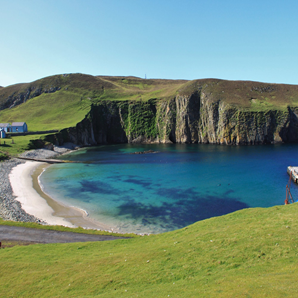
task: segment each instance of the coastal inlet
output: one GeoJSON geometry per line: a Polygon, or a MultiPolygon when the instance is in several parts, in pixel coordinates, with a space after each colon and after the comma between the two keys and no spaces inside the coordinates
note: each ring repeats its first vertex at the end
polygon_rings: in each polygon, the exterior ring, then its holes
{"type": "MultiPolygon", "coordinates": [[[[76,206],[87,211],[91,217],[121,232],[150,233],[158,233],[177,229],[204,219],[229,213],[240,209],[252,207],[266,207],[284,204],[284,191],[288,180],[288,176],[285,170],[288,164],[294,163],[298,158],[298,145],[236,146],[222,146],[198,144],[162,144],[156,145],[124,144],[122,145],[106,145],[79,150],[68,155],[64,155],[62,159],[84,162],[78,163],[55,164],[47,168],[40,178],[41,182],[46,193],[56,200],[60,201],[67,205],[76,206]],[[150,150],[156,153],[152,154],[130,154],[138,152],[145,152],[150,150]]],[[[298,198],[298,189],[295,184],[291,190],[294,197],[298,198]]]]}

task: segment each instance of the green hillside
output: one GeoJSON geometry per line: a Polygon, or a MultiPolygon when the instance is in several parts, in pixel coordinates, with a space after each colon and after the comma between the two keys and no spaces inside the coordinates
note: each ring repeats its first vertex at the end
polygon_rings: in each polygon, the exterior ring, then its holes
{"type": "Polygon", "coordinates": [[[2,297],[170,297],[295,297],[298,289],[297,283],[298,257],[297,241],[298,225],[297,220],[298,204],[278,206],[266,209],[259,208],[242,210],[221,217],[208,219],[179,230],[162,234],[108,242],[17,246],[0,250],[0,289],[2,297]]]}
{"type": "Polygon", "coordinates": [[[83,119],[85,115],[89,112],[91,104],[95,104],[101,100],[147,100],[153,98],[159,98],[174,97],[180,88],[187,81],[157,80],[143,80],[138,78],[128,77],[96,77],[79,74],[72,74],[67,76],[59,75],[46,78],[27,84],[20,84],[7,87],[0,90],[0,106],[2,109],[0,112],[0,123],[10,122],[25,121],[28,125],[30,131],[61,129],[74,126],[83,119]],[[14,100],[9,98],[13,98],[17,101],[28,94],[29,90],[31,90],[29,97],[25,102],[19,103],[11,108],[13,104],[14,100]],[[36,90],[40,90],[44,91],[40,95],[36,96],[36,90]],[[49,92],[56,89],[56,91],[49,92]]]}
{"type": "MultiPolygon", "coordinates": [[[[152,98],[160,99],[170,97],[175,97],[180,87],[184,85],[187,81],[161,80],[145,80],[133,77],[108,77],[100,76],[96,77],[82,74],[71,74],[67,75],[58,75],[44,78],[31,83],[17,84],[0,89],[0,123],[8,123],[23,121],[27,123],[29,131],[59,130],[74,126],[79,122],[83,120],[85,116],[90,110],[91,105],[103,100],[116,101],[127,100],[146,101],[152,98]]],[[[31,148],[30,144],[30,140],[35,140],[44,137],[41,135],[32,135],[30,136],[13,136],[14,144],[9,138],[5,142],[6,144],[0,142],[0,152],[13,156],[31,148]]]]}
{"type": "Polygon", "coordinates": [[[133,77],[123,77],[93,76],[81,74],[70,74],[68,75],[57,75],[41,79],[31,83],[13,85],[0,89],[0,122],[26,121],[30,131],[60,129],[73,126],[80,122],[89,111],[91,104],[95,104],[101,100],[118,101],[147,101],[151,99],[162,99],[173,98],[177,95],[188,95],[200,91],[216,100],[222,100],[231,105],[250,110],[284,109],[288,106],[298,106],[298,85],[271,84],[247,81],[229,81],[214,79],[206,79],[189,81],[183,80],[144,79],[133,77]]]}
{"type": "Polygon", "coordinates": [[[21,119],[28,124],[29,131],[35,131],[59,129],[71,126],[75,126],[80,120],[82,120],[90,108],[90,101],[86,98],[82,98],[81,94],[69,91],[61,90],[51,94],[45,93],[31,99],[26,102],[11,109],[5,109],[0,112],[0,118],[2,122],[17,122],[16,119],[21,119]]]}
{"type": "MultiPolygon", "coordinates": [[[[241,139],[241,134],[246,132],[246,128],[240,129],[243,122],[247,122],[252,116],[261,128],[267,115],[274,114],[277,118],[273,122],[277,122],[281,126],[286,125],[286,118],[289,114],[288,107],[292,109],[298,107],[298,85],[272,84],[247,81],[230,81],[215,79],[188,80],[143,79],[135,77],[121,77],[95,76],[80,74],[67,74],[48,77],[29,83],[17,84],[0,89],[0,123],[25,121],[30,131],[59,130],[75,126],[85,118],[90,112],[92,105],[97,105],[106,102],[116,102],[119,107],[122,101],[126,103],[126,109],[129,103],[134,110],[133,103],[140,107],[149,101],[154,103],[160,115],[156,115],[155,122],[164,117],[164,123],[153,123],[155,132],[159,128],[160,138],[164,138],[171,128],[176,111],[171,109],[171,103],[177,96],[181,98],[199,94],[203,103],[204,97],[208,99],[208,106],[204,113],[212,108],[216,114],[217,102],[223,102],[234,118],[239,122],[236,127],[240,127],[238,132],[221,132],[227,135],[227,139],[231,140],[230,133],[241,139]],[[165,110],[158,103],[170,104],[165,110]],[[233,108],[237,110],[236,115],[233,108]],[[259,114],[249,114],[250,112],[259,114]]],[[[30,136],[22,136],[14,137],[15,144],[9,140],[5,144],[0,144],[0,152],[11,155],[15,155],[31,148],[30,141],[44,136],[34,135],[30,136]]],[[[131,132],[131,136],[141,134],[142,130],[131,131],[131,125],[135,124],[130,122],[130,126],[125,128],[127,132],[131,132]]],[[[293,129],[289,127],[288,138],[293,139],[293,129]]],[[[205,129],[214,129],[204,127],[201,139],[206,135],[205,129]]],[[[134,121],[140,122],[136,113],[134,121]]],[[[178,116],[183,120],[183,113],[178,116]]],[[[233,129],[227,125],[227,130],[233,129]]],[[[192,125],[199,125],[195,121],[192,125]]],[[[191,109],[186,113],[192,113],[191,109]]],[[[187,130],[192,128],[181,128],[187,130]]],[[[294,122],[292,127],[296,127],[294,122]]],[[[286,140],[288,136],[283,136],[286,140]]],[[[197,130],[202,129],[198,126],[197,130]]]]}

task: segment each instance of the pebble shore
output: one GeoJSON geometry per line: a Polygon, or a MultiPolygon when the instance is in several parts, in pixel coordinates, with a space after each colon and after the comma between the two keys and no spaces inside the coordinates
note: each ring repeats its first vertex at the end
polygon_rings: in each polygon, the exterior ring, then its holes
{"type": "MultiPolygon", "coordinates": [[[[13,167],[25,162],[25,161],[15,158],[0,163],[0,218],[6,220],[28,222],[35,222],[43,224],[46,224],[46,222],[31,215],[26,213],[22,208],[20,203],[16,200],[14,195],[10,184],[9,175],[13,167]]],[[[56,156],[67,152],[76,148],[74,145],[70,143],[63,146],[54,146],[53,150],[44,149],[40,149],[28,151],[19,156],[40,159],[52,158],[56,156]]]]}

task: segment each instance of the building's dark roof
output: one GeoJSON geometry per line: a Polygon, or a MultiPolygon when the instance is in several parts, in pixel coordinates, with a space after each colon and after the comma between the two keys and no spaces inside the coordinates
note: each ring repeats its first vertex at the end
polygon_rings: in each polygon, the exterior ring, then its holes
{"type": "Polygon", "coordinates": [[[13,121],[12,126],[22,126],[26,123],[24,122],[14,122],[13,121]]]}
{"type": "Polygon", "coordinates": [[[11,125],[8,123],[0,123],[0,128],[3,127],[8,127],[11,125]]]}

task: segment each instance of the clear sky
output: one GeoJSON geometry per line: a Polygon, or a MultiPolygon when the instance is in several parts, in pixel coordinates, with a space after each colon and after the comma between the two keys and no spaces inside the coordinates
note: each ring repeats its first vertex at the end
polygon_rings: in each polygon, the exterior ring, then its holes
{"type": "Polygon", "coordinates": [[[94,75],[117,75],[153,78],[184,79],[216,78],[234,80],[249,80],[276,83],[298,84],[298,0],[284,0],[238,0],[67,0],[0,0],[0,87],[17,83],[28,82],[51,75],[66,73],[82,73],[94,75]]]}

